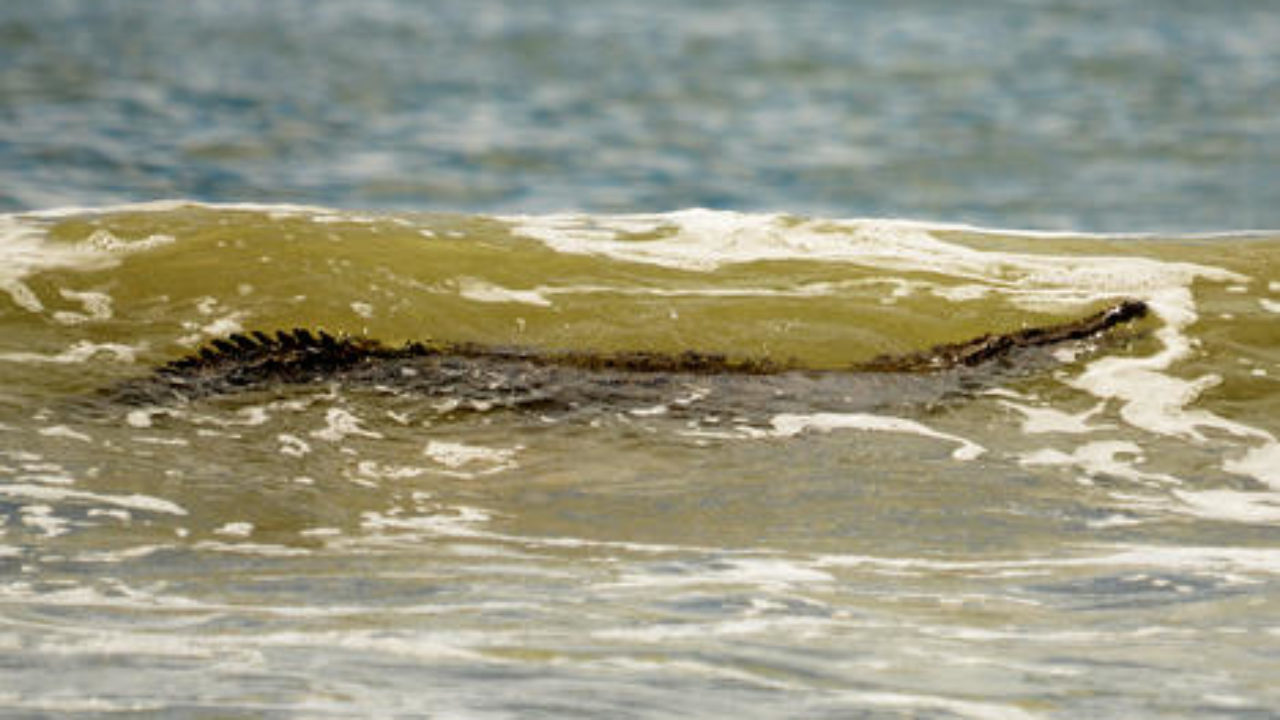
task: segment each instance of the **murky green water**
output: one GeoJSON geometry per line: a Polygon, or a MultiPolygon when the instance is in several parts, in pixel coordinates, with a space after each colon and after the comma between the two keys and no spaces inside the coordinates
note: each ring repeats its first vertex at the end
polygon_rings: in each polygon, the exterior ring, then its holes
{"type": "Polygon", "coordinates": [[[128,209],[4,217],[0,405],[0,662],[5,667],[0,703],[16,715],[155,711],[167,714],[514,716],[895,716],[1268,715],[1274,704],[1280,467],[1277,236],[1264,234],[1204,237],[1039,236],[882,221],[841,221],[700,211],[648,216],[525,216],[370,215],[308,208],[234,208],[166,204],[128,209]],[[120,406],[87,397],[226,332],[307,325],[394,340],[425,337],[567,349],[707,349],[825,366],[1074,316],[1117,298],[1145,299],[1153,316],[1108,341],[1059,348],[1059,358],[968,392],[893,396],[864,413],[746,398],[753,417],[722,416],[699,405],[699,382],[664,407],[558,415],[516,411],[454,412],[387,389],[318,384],[155,407],[120,406]]]}

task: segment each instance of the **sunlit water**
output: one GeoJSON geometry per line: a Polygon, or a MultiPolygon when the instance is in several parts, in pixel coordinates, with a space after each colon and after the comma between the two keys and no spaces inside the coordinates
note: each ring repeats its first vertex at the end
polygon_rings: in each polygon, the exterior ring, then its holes
{"type": "Polygon", "coordinates": [[[0,3],[0,376],[0,714],[17,716],[514,717],[1273,717],[1280,704],[1280,232],[1280,54],[1280,15],[1269,1],[1109,3],[1085,0],[850,2],[205,2],[20,0],[0,3]],[[485,408],[383,388],[323,383],[157,406],[122,405],[101,392],[231,332],[314,326],[395,343],[426,338],[573,351],[704,350],[826,368],[1081,316],[1124,298],[1146,301],[1152,315],[1097,342],[1068,345],[962,388],[924,378],[848,378],[833,398],[752,390],[726,413],[696,380],[660,404],[548,413],[485,408]]]}

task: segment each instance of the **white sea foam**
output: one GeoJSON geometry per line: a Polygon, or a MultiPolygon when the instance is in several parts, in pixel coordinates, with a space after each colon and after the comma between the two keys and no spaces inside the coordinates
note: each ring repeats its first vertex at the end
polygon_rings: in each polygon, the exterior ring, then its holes
{"type": "Polygon", "coordinates": [[[311,445],[304,440],[294,435],[281,433],[277,435],[277,439],[280,443],[280,453],[294,457],[303,457],[311,452],[311,445]]]}
{"type": "Polygon", "coordinates": [[[305,548],[266,543],[238,542],[224,542],[207,540],[195,543],[192,547],[197,550],[243,555],[270,557],[293,557],[310,555],[312,551],[305,548]]]}
{"type": "MultiPolygon", "coordinates": [[[[11,215],[0,215],[0,292],[6,292],[16,305],[32,313],[43,313],[46,309],[45,303],[24,281],[32,275],[53,270],[98,270],[112,267],[119,262],[117,254],[89,244],[74,245],[50,242],[44,237],[44,231],[11,215]]],[[[50,354],[22,351],[2,353],[0,359],[11,362],[64,364],[79,363],[105,355],[127,362],[132,362],[139,348],[122,344],[79,341],[60,353],[50,354]]],[[[62,288],[58,291],[63,298],[81,302],[87,314],[58,311],[53,314],[53,320],[66,324],[111,317],[110,299],[103,293],[62,288]]]]}
{"type": "Polygon", "coordinates": [[[50,462],[24,462],[21,466],[21,470],[16,476],[17,480],[27,482],[37,482],[49,485],[71,485],[75,483],[75,479],[73,475],[59,464],[50,462]]]}
{"type": "Polygon", "coordinates": [[[357,463],[356,474],[362,477],[373,480],[397,480],[410,479],[421,476],[427,472],[426,468],[410,465],[403,465],[388,463],[382,463],[371,460],[365,460],[357,463]]]}
{"type": "Polygon", "coordinates": [[[118,362],[135,363],[138,352],[144,349],[144,345],[135,346],[118,343],[96,343],[82,340],[76,342],[66,349],[56,354],[48,354],[23,351],[0,353],[0,360],[21,363],[74,364],[105,359],[111,359],[118,362]]]}
{"type": "Polygon", "coordinates": [[[860,413],[816,413],[812,414],[779,414],[772,419],[773,435],[777,437],[791,437],[805,431],[828,431],[840,429],[916,434],[925,437],[947,441],[960,445],[951,455],[958,460],[972,460],[985,453],[985,448],[967,439],[935,430],[915,421],[894,417],[860,413]]]}
{"type": "Polygon", "coordinates": [[[174,236],[160,234],[152,235],[136,240],[122,240],[106,230],[97,229],[82,243],[87,247],[104,252],[117,254],[139,252],[174,244],[176,240],[174,236]]]}
{"type": "Polygon", "coordinates": [[[875,570],[933,572],[970,571],[984,574],[993,573],[1039,571],[1064,567],[1097,568],[1101,569],[1137,567],[1165,571],[1201,572],[1241,581],[1248,575],[1280,575],[1280,551],[1268,548],[1222,546],[1162,545],[1100,545],[1088,548],[1101,553],[1072,557],[1051,557],[1016,559],[970,560],[944,560],[929,558],[888,557],[860,555],[824,555],[814,559],[814,566],[821,568],[867,568],[875,570]]]}
{"type": "Polygon", "coordinates": [[[616,259],[698,271],[712,271],[722,266],[770,260],[821,260],[852,263],[882,269],[937,272],[947,276],[967,278],[1001,291],[1070,290],[1092,295],[1137,294],[1144,288],[1157,288],[1172,283],[1182,285],[1197,277],[1239,282],[1246,278],[1214,268],[1129,257],[1068,257],[985,251],[939,240],[931,233],[954,227],[896,220],[800,220],[782,215],[762,215],[694,209],[665,214],[618,216],[552,215],[501,218],[511,224],[513,234],[538,240],[563,253],[600,255],[616,259]],[[626,234],[653,234],[639,240],[626,238],[626,234]]]}
{"type": "Polygon", "coordinates": [[[152,418],[160,415],[171,414],[172,411],[166,409],[155,407],[134,409],[127,412],[125,416],[125,421],[128,426],[135,428],[148,428],[153,425],[152,418]]]}
{"type": "Polygon", "coordinates": [[[1023,466],[1040,466],[1059,465],[1077,468],[1091,479],[1107,476],[1124,478],[1146,485],[1177,485],[1182,483],[1178,478],[1160,473],[1144,472],[1135,466],[1145,460],[1142,448],[1134,443],[1126,441],[1097,441],[1082,445],[1069,452],[1048,448],[1024,454],[1019,460],[1023,466]]]}
{"type": "Polygon", "coordinates": [[[551,302],[540,290],[516,290],[504,287],[472,277],[458,278],[458,289],[459,295],[466,299],[478,302],[491,303],[510,303],[525,304],[537,306],[551,306],[551,302]]]}
{"type": "Polygon", "coordinates": [[[1247,451],[1239,458],[1226,460],[1223,468],[1230,472],[1255,478],[1266,484],[1272,489],[1280,491],[1280,444],[1273,441],[1267,444],[1252,448],[1247,451]]]}
{"type": "Polygon", "coordinates": [[[64,425],[58,425],[42,428],[39,432],[40,435],[48,437],[55,437],[75,440],[83,442],[93,442],[93,438],[86,434],[72,429],[64,425]]]}
{"type": "Polygon", "coordinates": [[[619,553],[634,553],[649,556],[681,556],[692,552],[723,556],[768,557],[767,553],[727,551],[723,548],[604,540],[565,536],[523,536],[493,531],[484,527],[496,516],[494,511],[480,507],[427,503],[419,505],[412,514],[396,509],[386,512],[369,511],[362,514],[361,526],[366,533],[358,536],[336,538],[329,544],[334,547],[360,551],[392,543],[407,542],[416,546],[423,538],[461,539],[506,544],[529,550],[571,550],[596,549],[619,553]]]}
{"type": "Polygon", "coordinates": [[[215,534],[234,537],[247,537],[252,534],[254,527],[253,523],[245,522],[229,522],[212,531],[215,534]]]}
{"type": "Polygon", "coordinates": [[[12,215],[0,215],[0,291],[7,292],[15,304],[31,312],[38,313],[44,311],[44,305],[37,295],[22,281],[33,274],[53,270],[95,270],[113,266],[118,260],[109,255],[84,246],[47,242],[41,229],[12,215]]]}
{"type": "Polygon", "coordinates": [[[498,473],[515,467],[514,458],[523,447],[519,446],[508,448],[494,448],[447,441],[430,440],[422,452],[432,460],[445,468],[441,473],[464,478],[471,478],[498,473]]]}
{"type": "Polygon", "coordinates": [[[1071,434],[1086,434],[1114,427],[1106,424],[1096,425],[1091,424],[1090,420],[1102,412],[1104,405],[1100,403],[1088,410],[1074,414],[1048,407],[1034,407],[1001,399],[1000,404],[1017,411],[1024,416],[1022,431],[1028,434],[1044,434],[1048,433],[1071,434]]]}
{"type": "Polygon", "coordinates": [[[243,323],[249,317],[248,313],[241,311],[232,311],[203,325],[195,325],[201,335],[187,336],[179,340],[180,344],[193,345],[198,344],[203,337],[222,337],[244,331],[243,323]]]}
{"type": "MultiPolygon", "coordinates": [[[[1192,546],[1123,546],[1115,553],[1097,558],[1095,562],[1106,565],[1150,567],[1184,571],[1221,573],[1280,574],[1280,551],[1271,548],[1192,546]]],[[[1074,564],[1088,564],[1083,558],[1074,564]]]]}
{"type": "Polygon", "coordinates": [[[53,514],[53,508],[47,505],[28,505],[21,508],[21,520],[24,525],[39,530],[48,537],[55,537],[68,533],[70,524],[67,519],[59,517],[53,514]]]}
{"type": "Polygon", "coordinates": [[[467,537],[481,535],[479,527],[489,522],[492,517],[492,512],[481,508],[468,506],[435,507],[432,513],[409,515],[398,515],[368,511],[361,515],[361,526],[364,531],[375,534],[389,531],[398,532],[421,533],[434,536],[467,537]]]}
{"type": "Polygon", "coordinates": [[[37,485],[18,483],[0,484],[0,494],[16,498],[40,500],[53,502],[64,501],[99,503],[136,510],[186,516],[187,511],[176,504],[159,498],[141,494],[119,495],[68,489],[46,485],[37,485]]]}
{"type": "Polygon", "coordinates": [[[113,316],[112,303],[112,298],[105,293],[89,291],[79,291],[63,288],[58,292],[63,298],[78,302],[82,305],[84,312],[59,311],[54,313],[53,317],[56,322],[68,325],[76,325],[94,321],[108,320],[113,316]]]}
{"type": "Polygon", "coordinates": [[[1216,375],[1207,375],[1188,380],[1169,375],[1166,371],[1177,361],[1191,355],[1191,341],[1183,332],[1197,317],[1189,288],[1176,286],[1154,293],[1149,299],[1151,306],[1166,324],[1155,333],[1164,346],[1161,351],[1146,357],[1104,357],[1093,362],[1071,384],[1098,397],[1121,401],[1121,416],[1130,424],[1154,433],[1204,441],[1201,428],[1214,428],[1240,437],[1270,439],[1269,433],[1222,418],[1208,411],[1188,408],[1205,390],[1218,384],[1222,380],[1216,375]]]}
{"type": "Polygon", "coordinates": [[[185,438],[178,437],[158,436],[148,436],[136,435],[131,438],[133,442],[142,444],[175,447],[190,447],[191,441],[185,438]]]}
{"type": "MultiPolygon", "coordinates": [[[[105,230],[97,230],[86,239],[76,244],[49,241],[43,229],[19,215],[0,215],[0,291],[7,292],[15,304],[30,312],[43,313],[47,305],[24,281],[32,275],[53,270],[93,271],[114,267],[119,263],[121,255],[144,251],[177,242],[172,236],[156,235],[136,240],[121,240],[105,230]]],[[[61,298],[81,303],[84,312],[57,310],[52,315],[53,321],[67,325],[73,325],[91,321],[109,319],[112,315],[110,297],[98,291],[79,291],[66,287],[57,289],[61,298]]],[[[31,213],[26,218],[37,217],[31,213]]]]}
{"type": "Polygon", "coordinates": [[[1174,488],[1168,497],[1136,496],[1113,492],[1111,497],[1124,502],[1132,509],[1147,512],[1158,512],[1188,515],[1209,520],[1255,524],[1262,524],[1280,521],[1280,492],[1270,491],[1242,491],[1230,489],[1195,490],[1174,488]]]}
{"type": "Polygon", "coordinates": [[[1175,491],[1174,494],[1181,504],[1170,503],[1166,509],[1173,511],[1208,519],[1257,524],[1268,524],[1280,522],[1280,492],[1243,492],[1231,490],[1205,490],[1201,491],[1175,491]]]}
{"type": "Polygon", "coordinates": [[[361,424],[360,419],[348,411],[341,408],[330,408],[326,414],[326,427],[309,433],[313,437],[331,442],[339,442],[351,436],[379,439],[385,437],[380,433],[365,429],[361,424]]]}

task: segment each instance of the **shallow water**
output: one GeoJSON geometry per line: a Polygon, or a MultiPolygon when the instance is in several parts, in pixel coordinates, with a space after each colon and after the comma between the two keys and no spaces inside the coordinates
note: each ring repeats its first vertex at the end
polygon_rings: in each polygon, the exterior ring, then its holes
{"type": "Polygon", "coordinates": [[[0,708],[2,716],[852,717],[1005,718],[1275,717],[1280,633],[1280,88],[1280,15],[1269,0],[1102,2],[1091,0],[701,2],[214,0],[17,0],[0,3],[0,708]],[[427,338],[564,351],[711,351],[829,370],[893,353],[1078,318],[1123,298],[1146,301],[1150,317],[1093,342],[1069,344],[959,384],[951,378],[851,378],[747,384],[726,405],[700,379],[652,404],[525,412],[406,392],[405,386],[320,383],[152,406],[118,404],[102,393],[231,332],[308,326],[396,343],[427,338]]]}
{"type": "Polygon", "coordinates": [[[423,713],[445,716],[895,716],[1268,715],[1275,705],[1280,461],[1277,251],[1280,236],[1050,236],[902,222],[835,220],[704,211],[628,216],[465,216],[166,204],[4,216],[0,424],[0,651],[7,711],[57,714],[135,711],[325,715],[423,713]],[[901,396],[864,413],[748,399],[754,418],[723,416],[699,405],[700,384],[662,407],[563,415],[450,407],[390,388],[303,386],[154,407],[114,406],[94,393],[229,331],[308,325],[395,341],[423,336],[555,349],[707,349],[745,356],[789,357],[818,368],[1078,315],[1121,297],[1148,301],[1153,316],[1105,341],[1059,347],[1057,357],[968,392],[901,396]]]}

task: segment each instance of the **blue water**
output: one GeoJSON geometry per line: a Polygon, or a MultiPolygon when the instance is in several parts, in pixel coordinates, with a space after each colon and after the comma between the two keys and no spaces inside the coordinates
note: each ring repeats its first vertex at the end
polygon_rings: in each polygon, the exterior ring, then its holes
{"type": "Polygon", "coordinates": [[[694,206],[838,216],[900,216],[1013,227],[1102,231],[1280,228],[1280,12],[1271,0],[1183,1],[1020,0],[865,2],[656,2],[521,0],[203,2],[6,0],[0,7],[0,211],[171,197],[218,201],[300,202],[343,207],[477,212],[664,211],[694,206]]]}

